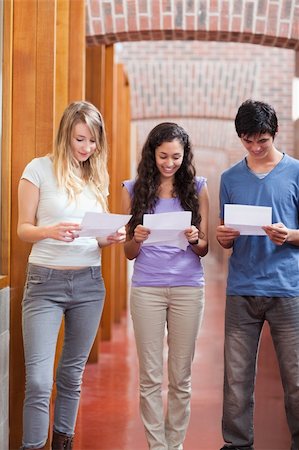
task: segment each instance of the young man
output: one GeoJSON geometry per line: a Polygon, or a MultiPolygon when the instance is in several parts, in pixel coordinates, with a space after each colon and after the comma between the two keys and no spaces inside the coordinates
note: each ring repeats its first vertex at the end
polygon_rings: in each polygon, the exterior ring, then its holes
{"type": "Polygon", "coordinates": [[[220,207],[221,225],[217,227],[217,238],[221,246],[226,249],[232,248],[229,264],[225,325],[225,361],[223,414],[222,425],[225,444],[221,449],[246,450],[254,450],[253,415],[255,375],[259,341],[264,322],[268,321],[279,364],[282,382],[285,394],[285,404],[288,423],[292,438],[291,450],[299,450],[299,229],[299,161],[277,150],[274,145],[274,139],[278,129],[277,115],[270,105],[257,101],[247,100],[240,106],[235,119],[236,131],[247,153],[245,158],[222,174],[220,189],[220,207]],[[272,226],[263,226],[266,236],[246,236],[224,225],[224,204],[236,204],[266,206],[272,207],[272,226]]]}

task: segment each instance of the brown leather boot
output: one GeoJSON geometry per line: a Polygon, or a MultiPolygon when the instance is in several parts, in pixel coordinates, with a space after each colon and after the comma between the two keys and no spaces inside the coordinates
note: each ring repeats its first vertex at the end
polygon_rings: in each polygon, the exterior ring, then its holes
{"type": "Polygon", "coordinates": [[[73,448],[73,436],[68,436],[64,434],[53,431],[52,444],[52,450],[72,450],[73,448]]]}

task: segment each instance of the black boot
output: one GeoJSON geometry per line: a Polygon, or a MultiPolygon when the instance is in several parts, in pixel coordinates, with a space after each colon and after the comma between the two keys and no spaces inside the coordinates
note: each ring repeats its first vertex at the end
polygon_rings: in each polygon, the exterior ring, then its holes
{"type": "Polygon", "coordinates": [[[60,433],[53,431],[52,444],[52,450],[72,450],[73,448],[73,436],[69,436],[65,434],[60,433]]]}

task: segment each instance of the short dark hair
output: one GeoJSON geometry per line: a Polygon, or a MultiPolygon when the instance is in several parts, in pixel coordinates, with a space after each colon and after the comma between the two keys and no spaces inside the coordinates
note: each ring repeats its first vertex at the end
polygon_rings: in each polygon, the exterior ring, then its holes
{"type": "Polygon", "coordinates": [[[274,108],[270,105],[266,103],[260,101],[256,101],[249,99],[242,103],[238,110],[237,114],[235,118],[235,128],[237,133],[239,137],[247,136],[248,137],[265,133],[269,133],[274,139],[276,133],[278,129],[278,120],[274,108]]]}

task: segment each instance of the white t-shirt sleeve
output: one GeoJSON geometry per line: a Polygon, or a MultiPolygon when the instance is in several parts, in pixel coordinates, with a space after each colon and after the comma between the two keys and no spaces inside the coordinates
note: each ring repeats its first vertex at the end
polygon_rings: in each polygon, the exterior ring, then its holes
{"type": "Polygon", "coordinates": [[[40,159],[38,158],[34,158],[33,160],[29,162],[25,168],[21,177],[21,179],[25,179],[29,181],[35,185],[36,187],[40,188],[43,174],[43,170],[41,170],[40,163],[40,159]]]}

